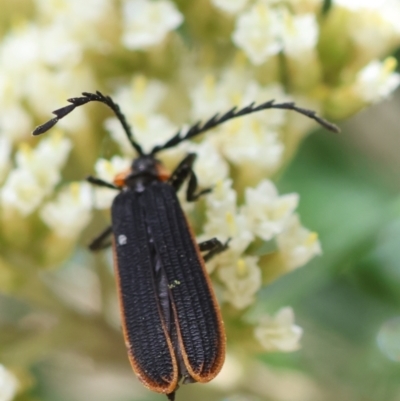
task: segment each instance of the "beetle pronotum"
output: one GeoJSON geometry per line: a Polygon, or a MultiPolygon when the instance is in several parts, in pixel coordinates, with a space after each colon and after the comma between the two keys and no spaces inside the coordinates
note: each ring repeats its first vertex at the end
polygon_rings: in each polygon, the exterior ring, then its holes
{"type": "Polygon", "coordinates": [[[184,383],[210,381],[218,374],[224,362],[226,341],[223,320],[204,263],[213,256],[225,250],[230,242],[222,243],[216,238],[198,244],[179,203],[176,193],[187,178],[188,182],[186,197],[188,201],[194,201],[211,190],[207,189],[197,192],[197,180],[192,167],[197,156],[192,153],[187,155],[170,175],[166,174],[160,161],[154,157],[157,153],[203,133],[231,119],[267,109],[281,109],[292,110],[313,119],[329,130],[337,132],[337,127],[316,115],[313,111],[297,107],[294,103],[276,103],[272,100],[259,105],[252,104],[241,109],[234,108],[222,115],[216,114],[203,124],[199,122],[190,127],[184,134],[180,131],[164,144],[156,146],[147,155],[134,137],[131,129],[119,107],[111,98],[100,93],[83,93],[81,97],[69,98],[69,105],[52,112],[56,117],[33,130],[33,136],[44,133],[77,107],[93,101],[101,102],[111,108],[121,123],[130,142],[138,154],[129,171],[119,175],[110,183],[91,176],[87,178],[90,183],[119,191],[112,204],[112,225],[99,235],[88,247],[92,250],[102,249],[110,244],[106,241],[111,235],[114,254],[114,261],[124,336],[130,362],[135,373],[145,386],[151,390],[165,394],[173,401],[181,378],[184,383]]]}

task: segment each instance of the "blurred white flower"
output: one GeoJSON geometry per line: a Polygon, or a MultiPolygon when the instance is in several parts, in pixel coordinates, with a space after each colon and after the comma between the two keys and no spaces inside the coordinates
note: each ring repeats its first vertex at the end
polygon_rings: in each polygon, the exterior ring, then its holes
{"type": "Polygon", "coordinates": [[[264,180],[255,188],[246,188],[245,193],[245,204],[242,208],[243,214],[247,217],[252,229],[253,233],[267,242],[277,234],[281,233],[284,228],[286,222],[293,213],[298,204],[299,198],[298,194],[291,194],[279,196],[278,192],[274,184],[268,180],[264,180]]]}
{"type": "Polygon", "coordinates": [[[8,137],[11,141],[15,143],[24,138],[28,137],[32,128],[32,117],[16,102],[20,102],[15,99],[16,103],[12,105],[0,108],[0,129],[3,135],[8,137]]]}
{"type": "Polygon", "coordinates": [[[3,207],[16,209],[24,216],[31,214],[41,203],[45,195],[45,191],[38,181],[35,175],[31,171],[23,169],[16,169],[10,172],[1,190],[0,194],[3,207]]]}
{"type": "Polygon", "coordinates": [[[237,21],[235,30],[232,36],[233,42],[246,53],[252,63],[258,65],[268,60],[268,58],[277,54],[282,50],[288,55],[292,57],[299,57],[306,52],[313,50],[317,44],[318,36],[318,26],[315,14],[310,13],[306,14],[295,15],[286,8],[282,7],[272,8],[268,6],[265,1],[258,1],[250,10],[240,15],[237,21]]]}
{"type": "Polygon", "coordinates": [[[20,143],[19,148],[15,156],[17,168],[12,171],[8,176],[1,193],[2,202],[4,206],[15,208],[23,215],[28,215],[34,211],[40,204],[45,196],[51,192],[55,186],[61,179],[60,170],[65,163],[70,150],[72,146],[70,140],[63,137],[61,133],[56,131],[51,135],[42,139],[37,147],[33,149],[26,143],[20,143]]]}
{"type": "Polygon", "coordinates": [[[248,2],[248,0],[211,0],[211,1],[214,5],[215,6],[226,12],[231,14],[235,14],[242,10],[246,5],[248,2]]]}
{"type": "Polygon", "coordinates": [[[225,85],[220,82],[217,83],[214,75],[208,74],[191,90],[190,94],[192,105],[192,116],[195,118],[200,118],[207,119],[212,117],[216,112],[223,113],[233,106],[233,104],[229,104],[229,100],[226,95],[225,85]]]}
{"type": "MultiPolygon", "coordinates": [[[[37,25],[29,24],[24,24],[13,30],[9,34],[3,38],[0,48],[0,67],[6,74],[10,74],[8,78],[15,77],[23,77],[23,74],[27,74],[40,63],[40,56],[41,52],[40,45],[40,29],[37,25]]],[[[19,84],[18,80],[15,81],[19,84]]]]}
{"type": "Polygon", "coordinates": [[[272,351],[286,352],[290,352],[298,350],[300,347],[299,341],[303,332],[302,328],[294,324],[294,313],[291,307],[286,307],[280,309],[274,316],[266,315],[261,318],[258,325],[254,330],[254,335],[266,351],[274,352],[272,351]]]}
{"type": "Polygon", "coordinates": [[[75,182],[63,188],[58,195],[56,200],[48,203],[43,206],[40,212],[41,219],[53,230],[61,237],[74,238],[83,230],[90,220],[91,216],[92,202],[92,197],[91,186],[85,182],[75,182]]]}
{"type": "Polygon", "coordinates": [[[5,136],[0,135],[0,183],[2,182],[4,178],[7,173],[10,166],[10,165],[11,143],[9,139],[5,136]]]}
{"type": "MultiPolygon", "coordinates": [[[[113,156],[110,160],[102,159],[98,159],[95,165],[96,178],[97,177],[107,182],[112,183],[116,175],[125,171],[129,169],[131,164],[131,160],[127,158],[123,158],[119,156],[113,156]]],[[[106,209],[110,208],[113,200],[118,192],[112,189],[97,187],[95,187],[94,204],[97,209],[106,209]]]]}
{"type": "Polygon", "coordinates": [[[32,118],[24,108],[21,103],[21,98],[24,92],[24,77],[18,74],[18,68],[10,70],[7,65],[8,60],[3,59],[8,56],[0,44],[0,128],[1,136],[6,136],[13,143],[17,142],[23,138],[29,135],[32,127],[32,118]]]}
{"type": "Polygon", "coordinates": [[[17,393],[18,387],[18,381],[16,377],[2,365],[0,363],[0,401],[12,401],[17,393]]]}
{"type": "Polygon", "coordinates": [[[253,64],[258,65],[263,63],[270,57],[277,54],[283,47],[280,41],[281,27],[279,19],[279,15],[276,10],[269,8],[263,1],[259,1],[247,11],[240,14],[236,22],[235,30],[232,35],[232,39],[235,45],[242,49],[253,64]]]}
{"type": "MultiPolygon", "coordinates": [[[[150,115],[138,113],[132,114],[127,113],[128,122],[132,125],[135,138],[140,144],[145,152],[148,152],[155,146],[163,143],[170,138],[176,133],[177,129],[166,117],[160,114],[150,114],[150,115]]],[[[105,121],[105,127],[110,133],[113,139],[119,144],[121,151],[128,155],[132,155],[132,147],[119,121],[115,118],[110,118],[105,121]]]]}
{"type": "Polygon", "coordinates": [[[154,79],[148,80],[145,75],[138,74],[133,76],[129,85],[125,85],[116,90],[113,96],[113,98],[127,115],[130,111],[133,113],[140,113],[149,114],[155,112],[166,95],[167,90],[166,85],[159,81],[154,79]]]}
{"type": "Polygon", "coordinates": [[[352,15],[348,20],[349,22],[346,28],[355,45],[359,48],[357,51],[364,60],[368,61],[376,58],[380,58],[389,51],[393,51],[394,48],[398,46],[398,42],[400,38],[400,4],[398,0],[354,0],[350,1],[342,0],[337,0],[334,7],[340,7],[347,10],[352,15]]]}
{"type": "MultiPolygon", "coordinates": [[[[81,93],[83,88],[90,90],[97,87],[91,70],[86,66],[78,65],[80,66],[72,69],[68,68],[61,71],[54,71],[51,73],[45,68],[41,68],[31,73],[27,78],[27,84],[25,88],[25,95],[30,106],[35,113],[43,119],[49,119],[49,111],[66,105],[66,99],[81,93]]],[[[85,107],[78,107],[66,118],[62,119],[57,123],[57,127],[70,134],[89,135],[91,130],[88,130],[89,123],[85,107]]]]}
{"type": "Polygon", "coordinates": [[[215,147],[211,140],[205,140],[199,144],[190,143],[189,151],[196,153],[197,157],[194,166],[194,171],[197,177],[199,186],[201,188],[213,187],[217,182],[226,179],[229,171],[229,168],[227,163],[215,147]]]}
{"type": "MultiPolygon", "coordinates": [[[[168,118],[156,111],[166,92],[166,87],[158,81],[154,80],[147,80],[143,75],[137,75],[132,79],[131,86],[119,89],[113,98],[118,103],[132,128],[135,137],[145,151],[150,151],[154,146],[162,143],[175,134],[177,130],[176,126],[172,124],[168,118]]],[[[124,154],[131,156],[135,153],[119,121],[114,117],[105,120],[105,127],[110,133],[112,137],[119,145],[124,154]]]]}
{"type": "Polygon", "coordinates": [[[358,95],[366,102],[373,103],[380,101],[388,97],[400,84],[400,74],[394,71],[397,65],[396,61],[393,57],[389,57],[382,62],[375,60],[370,63],[359,72],[356,77],[356,81],[354,85],[354,89],[358,95]]]}
{"type": "Polygon", "coordinates": [[[140,49],[144,49],[150,46],[160,43],[168,33],[178,27],[183,21],[183,16],[172,2],[165,0],[154,1],[146,0],[124,0],[123,5],[123,10],[124,28],[122,40],[123,44],[129,49],[135,50],[140,49]]]}
{"type": "MultiPolygon", "coordinates": [[[[34,156],[37,160],[43,164],[46,164],[50,168],[61,169],[65,164],[69,155],[72,145],[71,141],[62,134],[61,131],[53,129],[51,133],[47,134],[47,136],[40,141],[34,152],[34,156]]],[[[22,163],[22,160],[19,161],[22,163]]]]}
{"type": "Polygon", "coordinates": [[[317,233],[311,232],[307,229],[301,226],[298,215],[294,214],[287,220],[282,232],[277,235],[277,243],[279,251],[288,270],[292,270],[304,265],[315,256],[322,253],[320,242],[319,242],[317,233]]]}
{"type": "Polygon", "coordinates": [[[246,217],[238,212],[236,201],[237,197],[236,193],[232,188],[232,182],[229,178],[225,180],[217,182],[211,193],[206,197],[206,222],[203,227],[203,233],[199,239],[206,240],[215,237],[223,242],[230,238],[229,249],[216,256],[207,263],[207,271],[212,272],[215,268],[228,267],[234,265],[251,242],[254,237],[249,227],[249,223],[246,217]]]}
{"type": "MultiPolygon", "coordinates": [[[[227,159],[237,165],[247,164],[265,172],[272,173],[280,166],[283,154],[283,144],[275,131],[286,122],[286,111],[272,109],[264,112],[236,119],[217,128],[217,133],[208,135],[210,139],[227,159]]],[[[217,84],[214,77],[209,76],[192,92],[193,114],[197,117],[208,118],[214,115],[209,106],[218,107],[221,114],[234,106],[239,108],[247,106],[254,102],[260,103],[277,98],[283,101],[288,100],[280,84],[271,84],[263,87],[253,80],[244,84],[235,81],[235,73],[229,74],[227,69],[217,84]]]]}
{"type": "Polygon", "coordinates": [[[224,299],[231,304],[237,309],[243,309],[251,305],[255,300],[255,294],[261,287],[262,282],[261,271],[257,264],[259,258],[247,256],[237,260],[236,263],[226,266],[220,267],[218,270],[219,277],[225,286],[224,299]]]}
{"type": "Polygon", "coordinates": [[[283,49],[286,55],[296,58],[300,57],[304,57],[306,53],[315,49],[318,38],[318,26],[315,14],[304,14],[299,16],[295,16],[285,9],[281,10],[282,28],[282,37],[283,49]]]}
{"type": "Polygon", "coordinates": [[[83,51],[82,42],[77,40],[71,35],[70,26],[65,24],[56,22],[48,26],[43,27],[40,33],[40,48],[42,61],[47,65],[53,67],[65,67],[67,66],[71,67],[77,65],[81,60],[83,51]]]}
{"type": "Polygon", "coordinates": [[[283,157],[284,145],[280,140],[277,133],[269,130],[258,118],[251,116],[247,116],[228,123],[223,128],[223,133],[219,139],[221,146],[221,150],[226,158],[234,164],[238,165],[247,164],[271,174],[279,168],[283,157]]]}

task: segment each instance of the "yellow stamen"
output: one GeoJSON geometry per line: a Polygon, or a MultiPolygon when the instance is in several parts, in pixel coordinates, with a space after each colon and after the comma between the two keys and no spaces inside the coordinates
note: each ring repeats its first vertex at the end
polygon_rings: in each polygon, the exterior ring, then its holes
{"type": "Polygon", "coordinates": [[[283,202],[280,202],[278,207],[274,210],[274,217],[275,219],[279,219],[283,217],[287,212],[289,208],[288,209],[288,204],[283,202]]]}
{"type": "Polygon", "coordinates": [[[134,98],[141,98],[144,96],[147,85],[147,78],[143,75],[137,75],[133,81],[132,88],[134,98]]]}
{"type": "Polygon", "coordinates": [[[60,130],[56,129],[51,134],[51,141],[53,146],[56,147],[60,144],[64,136],[62,132],[60,130]]]}
{"type": "Polygon", "coordinates": [[[79,201],[80,191],[80,183],[78,182],[74,182],[70,184],[70,190],[72,197],[74,201],[79,201]]]}
{"type": "Polygon", "coordinates": [[[263,24],[265,23],[266,25],[269,21],[269,13],[267,8],[265,4],[261,3],[258,3],[256,6],[257,13],[261,23],[263,24]]]}
{"type": "Polygon", "coordinates": [[[135,117],[135,122],[134,126],[136,126],[138,130],[142,130],[144,131],[146,130],[148,125],[147,118],[145,115],[141,114],[137,114],[135,117]]]}
{"type": "Polygon", "coordinates": [[[315,232],[310,232],[304,243],[305,245],[305,246],[309,247],[315,244],[318,240],[318,234],[315,232]]]}
{"type": "Polygon", "coordinates": [[[248,269],[246,264],[244,260],[245,259],[240,259],[237,261],[236,272],[238,277],[245,277],[248,273],[248,269]]]}
{"type": "Polygon", "coordinates": [[[388,74],[392,73],[396,68],[397,66],[397,60],[393,57],[388,57],[384,60],[383,65],[383,70],[385,75],[388,74]]]}
{"type": "Polygon", "coordinates": [[[227,212],[226,215],[226,221],[228,225],[230,234],[233,235],[235,235],[237,231],[237,228],[235,219],[234,215],[230,212],[227,212]]]}
{"type": "Polygon", "coordinates": [[[23,154],[23,156],[27,158],[31,158],[33,154],[33,151],[31,147],[28,143],[24,142],[23,142],[19,144],[19,152],[23,154]]]}

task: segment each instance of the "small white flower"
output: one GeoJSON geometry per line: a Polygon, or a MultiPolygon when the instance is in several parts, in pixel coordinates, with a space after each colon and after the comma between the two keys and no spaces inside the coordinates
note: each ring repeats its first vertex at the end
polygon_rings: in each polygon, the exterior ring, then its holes
{"type": "Polygon", "coordinates": [[[178,27],[183,22],[183,15],[179,12],[174,4],[167,0],[152,1],[146,0],[125,0],[123,4],[124,31],[122,39],[124,45],[131,50],[144,49],[148,47],[159,43],[163,41],[167,33],[178,27]]]}
{"type": "Polygon", "coordinates": [[[0,401],[12,401],[16,394],[19,386],[17,378],[9,371],[2,365],[0,363],[0,401]]]}
{"type": "Polygon", "coordinates": [[[269,8],[264,2],[259,1],[247,11],[241,14],[236,21],[236,27],[232,37],[234,44],[243,50],[249,58],[252,63],[256,65],[260,65],[270,57],[279,53],[283,46],[280,41],[281,27],[279,19],[279,15],[276,10],[269,8]]]}
{"type": "Polygon", "coordinates": [[[39,145],[35,149],[35,158],[43,164],[47,164],[48,168],[52,168],[61,169],[65,164],[69,155],[72,145],[71,141],[62,134],[61,131],[54,130],[40,141],[39,145]]]}
{"type": "Polygon", "coordinates": [[[237,309],[243,309],[249,306],[254,302],[256,293],[261,287],[262,282],[261,271],[257,264],[258,258],[249,256],[237,260],[236,263],[218,269],[218,273],[219,277],[226,287],[226,291],[224,293],[224,299],[234,306],[237,309]]]}
{"type": "Polygon", "coordinates": [[[18,168],[31,172],[35,177],[37,182],[43,189],[44,193],[49,193],[60,180],[60,175],[59,170],[64,164],[71,148],[71,144],[69,140],[63,137],[59,134],[55,134],[42,140],[36,149],[32,149],[27,143],[21,143],[18,151],[16,154],[16,161],[18,168]],[[58,159],[57,157],[57,151],[61,152],[58,159]]]}
{"type": "Polygon", "coordinates": [[[229,168],[227,163],[222,157],[210,140],[206,140],[199,144],[190,144],[189,149],[192,152],[196,153],[197,157],[194,166],[194,171],[197,177],[199,186],[201,188],[213,187],[217,182],[226,179],[229,171],[229,168]]]}
{"type": "Polygon", "coordinates": [[[129,114],[129,110],[132,113],[139,113],[150,114],[156,112],[161,102],[165,97],[167,90],[166,86],[160,81],[152,79],[153,80],[148,80],[146,76],[138,74],[138,75],[133,76],[129,86],[124,85],[117,90],[113,96],[113,98],[120,106],[124,113],[129,114]]]}
{"type": "Polygon", "coordinates": [[[208,74],[193,89],[190,93],[192,104],[192,114],[194,118],[201,118],[206,119],[212,117],[217,112],[223,113],[234,105],[229,103],[227,96],[226,89],[224,84],[220,82],[217,83],[214,75],[208,74]]]}
{"type": "Polygon", "coordinates": [[[264,124],[260,122],[258,118],[252,116],[248,116],[228,123],[223,129],[223,133],[220,137],[221,149],[226,158],[234,164],[239,165],[246,164],[262,170],[270,174],[276,171],[279,167],[283,158],[284,145],[280,140],[277,133],[267,129],[264,124]]]}
{"type": "Polygon", "coordinates": [[[227,218],[228,215],[236,215],[237,208],[236,203],[237,198],[236,191],[232,187],[232,180],[226,178],[226,180],[217,182],[217,183],[212,192],[206,197],[207,211],[207,222],[204,227],[207,232],[214,235],[217,232],[223,232],[227,238],[233,234],[237,230],[234,228],[232,219],[227,218]]]}
{"type": "Polygon", "coordinates": [[[10,166],[11,143],[12,142],[5,136],[0,136],[0,183],[2,182],[10,166]]]}
{"type": "Polygon", "coordinates": [[[280,309],[274,316],[264,315],[261,319],[254,331],[254,335],[261,344],[265,350],[272,352],[276,351],[285,352],[290,352],[298,350],[300,347],[299,341],[303,332],[302,328],[294,324],[294,313],[291,307],[286,307],[280,309]]]}
{"type": "Polygon", "coordinates": [[[92,198],[91,193],[91,186],[85,182],[74,182],[60,192],[57,197],[56,201],[45,204],[41,210],[40,215],[42,220],[61,237],[72,238],[76,237],[88,223],[91,217],[92,198]]]}
{"type": "Polygon", "coordinates": [[[291,194],[279,196],[278,192],[274,184],[270,181],[264,180],[255,188],[246,188],[245,195],[245,204],[243,207],[243,212],[247,217],[255,234],[267,242],[277,234],[281,233],[288,218],[292,215],[298,204],[299,198],[298,194],[291,194]]]}
{"type": "Polygon", "coordinates": [[[32,120],[30,115],[17,103],[9,106],[3,107],[0,111],[0,127],[2,134],[8,137],[14,143],[28,136],[32,128],[32,120]]]}
{"type": "MultiPolygon", "coordinates": [[[[177,130],[176,126],[172,124],[168,118],[161,114],[155,112],[165,95],[167,88],[158,81],[154,80],[148,81],[143,75],[136,75],[132,80],[131,86],[126,88],[120,88],[114,97],[115,101],[119,104],[132,128],[135,139],[138,141],[145,151],[149,151],[156,145],[161,144],[175,134],[177,130]]],[[[131,156],[135,153],[119,121],[115,117],[105,120],[105,127],[110,133],[112,137],[119,145],[124,154],[131,156]]]]}
{"type": "Polygon", "coordinates": [[[40,185],[35,176],[31,171],[22,169],[15,169],[9,174],[6,181],[3,186],[1,192],[1,200],[4,207],[17,209],[22,215],[26,216],[32,213],[40,204],[46,194],[44,188],[40,185]]]}
{"type": "Polygon", "coordinates": [[[101,20],[109,15],[110,8],[110,4],[109,0],[87,0],[83,1],[79,0],[35,0],[37,8],[42,15],[48,19],[51,20],[57,19],[63,22],[68,21],[73,28],[77,24],[86,24],[86,26],[91,23],[101,20]]]}
{"type": "Polygon", "coordinates": [[[302,266],[305,264],[315,256],[321,254],[322,252],[317,233],[311,232],[302,226],[301,226],[298,215],[295,214],[287,221],[281,233],[277,237],[277,243],[279,251],[288,270],[292,270],[302,266]]]}
{"type": "MultiPolygon", "coordinates": [[[[95,165],[96,177],[97,177],[107,182],[112,183],[116,175],[125,171],[129,169],[131,164],[131,159],[123,158],[119,156],[115,156],[110,159],[112,160],[101,159],[97,160],[95,165]]],[[[95,187],[95,207],[98,209],[106,209],[110,208],[113,200],[117,194],[117,191],[107,188],[95,187]]]]}
{"type": "Polygon", "coordinates": [[[356,92],[364,101],[374,103],[382,100],[388,97],[400,84],[400,74],[394,72],[397,64],[395,59],[392,56],[382,62],[375,60],[370,63],[357,74],[356,81],[354,87],[356,92]]]}
{"type": "MultiPolygon", "coordinates": [[[[44,120],[49,119],[49,110],[54,110],[55,107],[62,107],[66,105],[66,99],[82,92],[82,88],[86,88],[90,90],[97,87],[94,79],[92,70],[86,65],[81,64],[77,67],[53,71],[50,73],[48,69],[42,66],[32,71],[25,77],[26,83],[24,91],[27,101],[34,112],[44,120]]],[[[85,107],[78,107],[65,118],[61,119],[57,124],[58,128],[72,134],[76,132],[80,135],[85,135],[88,127],[88,121],[85,107]]],[[[101,105],[97,105],[101,109],[101,105]]]]}
{"type": "Polygon", "coordinates": [[[70,30],[70,25],[59,23],[53,23],[53,24],[43,28],[40,33],[40,52],[42,61],[47,65],[53,67],[64,67],[69,66],[69,68],[76,65],[81,61],[83,50],[81,42],[72,37],[70,30]]]}
{"type": "Polygon", "coordinates": [[[315,14],[304,14],[299,16],[295,16],[286,10],[282,10],[282,17],[281,15],[283,26],[282,38],[284,53],[292,57],[304,57],[304,54],[316,48],[318,37],[318,26],[315,14]]]}
{"type": "MultiPolygon", "coordinates": [[[[140,144],[144,151],[148,152],[155,146],[163,143],[174,135],[178,129],[164,116],[160,114],[146,114],[137,113],[128,115],[128,119],[132,126],[135,138],[140,144]]],[[[119,144],[121,151],[128,155],[132,155],[132,146],[129,141],[125,132],[122,127],[120,122],[115,118],[110,118],[105,121],[105,127],[110,133],[112,138],[119,144]]]]}
{"type": "Polygon", "coordinates": [[[398,0],[354,0],[350,1],[342,0],[337,0],[334,7],[339,7],[344,9],[351,13],[350,18],[347,18],[349,22],[345,28],[350,37],[354,42],[357,53],[359,53],[363,60],[368,61],[376,58],[380,58],[397,47],[400,37],[400,26],[399,22],[400,16],[400,4],[398,0]]]}
{"type": "Polygon", "coordinates": [[[235,265],[238,259],[252,241],[254,237],[249,228],[249,223],[246,217],[238,212],[236,202],[236,193],[231,187],[232,181],[228,179],[223,181],[218,182],[206,199],[206,216],[207,220],[203,228],[203,233],[200,240],[206,240],[215,237],[223,242],[230,238],[229,249],[214,257],[211,261],[207,263],[207,270],[210,272],[217,268],[235,265]]]}
{"type": "Polygon", "coordinates": [[[2,41],[2,44],[0,48],[0,57],[2,69],[15,76],[19,74],[29,74],[29,71],[40,63],[40,29],[38,26],[31,24],[26,24],[20,26],[7,35],[2,41]]]}
{"type": "Polygon", "coordinates": [[[211,0],[214,5],[215,6],[226,12],[231,14],[235,14],[242,10],[246,5],[248,2],[248,0],[211,0]]]}

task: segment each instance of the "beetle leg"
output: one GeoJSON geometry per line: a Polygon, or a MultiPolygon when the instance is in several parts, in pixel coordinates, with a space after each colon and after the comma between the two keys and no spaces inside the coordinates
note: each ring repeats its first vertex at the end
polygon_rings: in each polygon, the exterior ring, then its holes
{"type": "Polygon", "coordinates": [[[213,188],[207,188],[202,190],[197,193],[195,193],[195,192],[197,188],[197,178],[192,169],[188,184],[186,197],[187,201],[191,202],[196,200],[203,195],[211,192],[213,188]]]}
{"type": "Polygon", "coordinates": [[[207,193],[211,192],[212,188],[209,188],[202,190],[196,194],[195,192],[197,188],[197,178],[193,170],[193,165],[196,158],[196,154],[191,153],[186,156],[176,168],[170,177],[169,182],[175,189],[177,191],[179,190],[185,180],[189,177],[189,181],[186,196],[187,201],[191,202],[197,200],[201,196],[207,193]]]}
{"type": "Polygon", "coordinates": [[[216,238],[211,239],[203,242],[199,244],[200,251],[208,251],[203,257],[204,261],[206,262],[210,260],[211,258],[224,251],[228,249],[231,238],[230,238],[224,243],[223,243],[216,238]]]}
{"type": "Polygon", "coordinates": [[[88,176],[85,180],[94,185],[105,187],[112,189],[120,190],[121,188],[111,183],[109,183],[103,180],[92,176],[88,176]]]}
{"type": "Polygon", "coordinates": [[[112,233],[112,227],[110,226],[104,230],[95,238],[92,241],[88,246],[88,248],[92,251],[97,251],[108,247],[112,245],[110,241],[105,242],[109,237],[112,233]]]}

